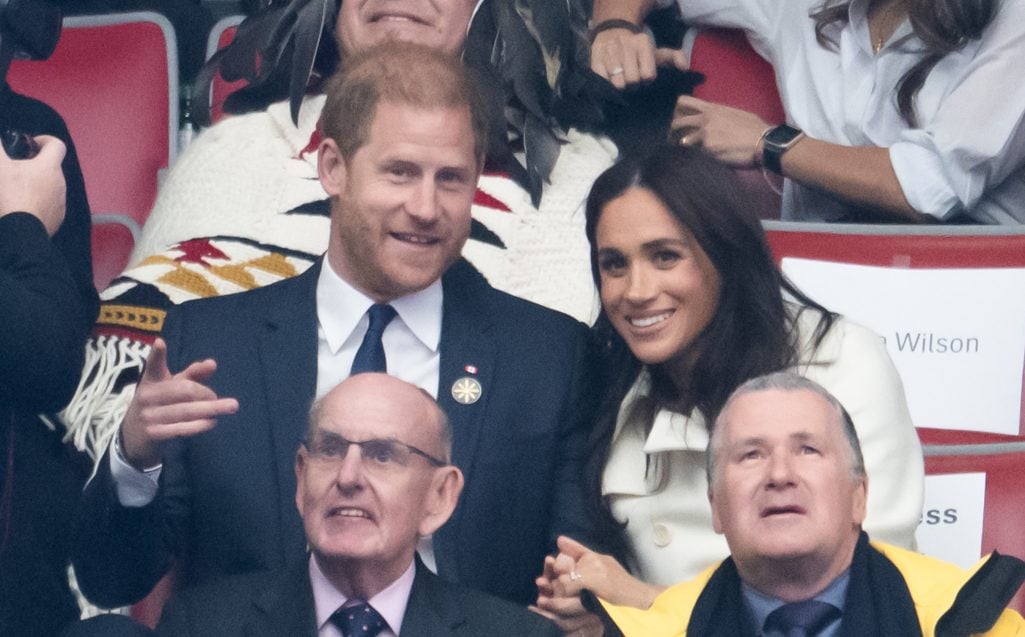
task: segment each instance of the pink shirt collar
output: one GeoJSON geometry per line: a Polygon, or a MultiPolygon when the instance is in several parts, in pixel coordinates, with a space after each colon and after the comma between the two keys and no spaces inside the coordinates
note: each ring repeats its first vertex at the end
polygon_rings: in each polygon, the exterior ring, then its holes
{"type": "MultiPolygon", "coordinates": [[[[414,560],[398,579],[367,601],[385,620],[395,635],[399,635],[414,579],[415,573],[414,560]]],[[[349,600],[345,595],[338,591],[322,572],[315,557],[312,553],[309,562],[309,574],[313,594],[318,632],[324,628],[332,614],[340,607],[344,606],[349,600]]]]}

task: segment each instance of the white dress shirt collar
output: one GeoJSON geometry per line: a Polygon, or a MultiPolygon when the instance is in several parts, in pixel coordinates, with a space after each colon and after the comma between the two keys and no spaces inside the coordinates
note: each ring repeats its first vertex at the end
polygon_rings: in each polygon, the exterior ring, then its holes
{"type": "MultiPolygon", "coordinates": [[[[332,353],[336,354],[353,334],[360,321],[374,301],[358,290],[334,272],[325,256],[316,288],[316,300],[318,321],[332,353]]],[[[396,311],[398,316],[423,345],[433,352],[437,352],[440,343],[443,293],[440,278],[423,290],[394,300],[389,303],[396,311]]]]}

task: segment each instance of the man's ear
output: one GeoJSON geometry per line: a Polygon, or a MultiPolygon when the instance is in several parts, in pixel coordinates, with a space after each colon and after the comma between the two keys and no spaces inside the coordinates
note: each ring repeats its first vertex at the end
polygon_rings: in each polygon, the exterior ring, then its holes
{"type": "Polygon", "coordinates": [[[296,477],[296,486],[295,502],[301,518],[302,517],[304,505],[304,488],[305,490],[304,474],[307,469],[306,464],[306,459],[303,448],[299,448],[296,454],[296,459],[294,468],[296,477]]]}
{"type": "Polygon", "coordinates": [[[346,164],[337,143],[332,138],[324,138],[318,148],[318,175],[320,183],[327,194],[332,197],[338,196],[344,191],[347,177],[346,164]]]}
{"type": "Polygon", "coordinates": [[[867,513],[867,498],[868,480],[867,476],[858,477],[859,484],[856,488],[852,505],[852,519],[856,526],[860,527],[863,523],[867,513]]]}
{"type": "Polygon", "coordinates": [[[722,534],[723,530],[722,523],[719,514],[718,509],[712,488],[709,487],[707,492],[708,498],[711,508],[712,516],[713,530],[718,534],[722,534]]]}
{"type": "Polygon", "coordinates": [[[435,469],[429,488],[424,500],[421,519],[418,532],[422,538],[431,535],[449,519],[455,509],[464,484],[464,478],[460,469],[451,464],[435,469]]]}

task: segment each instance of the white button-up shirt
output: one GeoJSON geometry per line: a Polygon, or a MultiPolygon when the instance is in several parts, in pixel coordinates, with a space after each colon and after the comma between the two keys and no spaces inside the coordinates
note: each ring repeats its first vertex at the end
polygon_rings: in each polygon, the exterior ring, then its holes
{"type": "MultiPolygon", "coordinates": [[[[745,29],[754,48],[773,65],[788,122],[817,139],[847,146],[889,147],[890,158],[906,199],[916,210],[944,219],[963,213],[982,223],[1025,224],[1025,1],[1002,0],[992,21],[979,41],[971,41],[962,49],[946,56],[931,70],[914,103],[919,127],[911,129],[901,116],[896,103],[898,81],[921,58],[919,42],[906,19],[877,55],[872,50],[867,18],[870,0],[851,0],[848,25],[826,31],[837,41],[838,51],[819,45],[809,12],[821,5],[821,0],[678,0],[684,19],[693,24],[745,29]]],[[[807,220],[834,220],[844,214],[846,204],[826,194],[787,181],[784,192],[783,218],[807,220]]]]}

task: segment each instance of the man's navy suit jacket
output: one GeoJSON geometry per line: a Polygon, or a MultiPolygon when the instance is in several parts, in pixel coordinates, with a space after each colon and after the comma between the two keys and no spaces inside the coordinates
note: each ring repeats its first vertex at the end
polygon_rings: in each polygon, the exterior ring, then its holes
{"type": "MultiPolygon", "coordinates": [[[[317,631],[312,592],[306,562],[298,562],[283,572],[266,572],[241,575],[187,590],[166,607],[157,630],[158,637],[205,637],[212,634],[221,637],[316,637],[317,631]]],[[[444,581],[430,572],[418,561],[416,574],[401,628],[401,637],[557,637],[562,634],[555,625],[523,608],[467,588],[444,581]]]]}
{"type": "MultiPolygon", "coordinates": [[[[179,371],[195,360],[214,357],[219,367],[208,383],[219,396],[239,399],[238,414],[220,418],[212,431],[166,445],[159,495],[145,508],[120,507],[105,458],[85,492],[77,525],[73,559],[82,591],[97,604],[112,606],[133,603],[145,596],[180,554],[185,586],[225,575],[283,567],[305,556],[305,536],[295,504],[295,454],[303,435],[316,384],[317,332],[315,293],[320,264],[297,277],[249,292],[186,303],[169,312],[164,328],[171,371],[179,371]]],[[[452,519],[433,536],[436,561],[441,576],[521,604],[531,603],[536,595],[534,582],[558,532],[589,539],[583,501],[582,470],[586,433],[592,414],[590,339],[586,327],[569,317],[495,290],[466,261],[460,261],[445,274],[438,400],[453,426],[453,462],[465,473],[466,485],[452,519]],[[473,375],[483,388],[479,401],[468,405],[457,402],[450,393],[455,381],[473,375]]]]}

